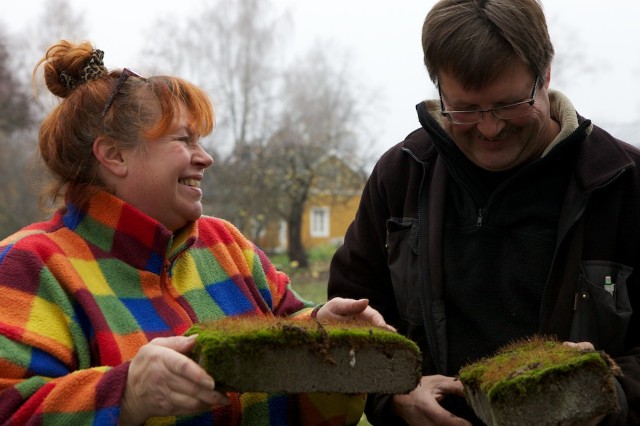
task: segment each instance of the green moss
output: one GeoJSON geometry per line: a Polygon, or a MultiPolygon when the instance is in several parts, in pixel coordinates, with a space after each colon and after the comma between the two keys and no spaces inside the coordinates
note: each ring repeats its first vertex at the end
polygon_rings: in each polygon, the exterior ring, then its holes
{"type": "Polygon", "coordinates": [[[233,358],[237,356],[258,355],[261,351],[296,346],[305,346],[329,364],[334,362],[329,355],[329,351],[332,347],[345,345],[355,350],[365,343],[390,356],[399,348],[419,354],[420,352],[416,344],[403,336],[385,329],[360,322],[319,322],[315,320],[301,320],[252,317],[250,318],[227,318],[209,323],[193,325],[184,335],[198,334],[196,344],[191,354],[192,358],[205,365],[216,360],[233,358]]]}
{"type": "Polygon", "coordinates": [[[482,390],[491,402],[503,401],[512,398],[522,396],[536,389],[542,381],[560,381],[574,370],[585,366],[607,371],[609,367],[602,354],[596,351],[583,351],[577,348],[566,346],[559,342],[538,337],[527,341],[514,343],[502,349],[494,356],[463,367],[460,371],[459,378],[465,385],[482,390]]]}

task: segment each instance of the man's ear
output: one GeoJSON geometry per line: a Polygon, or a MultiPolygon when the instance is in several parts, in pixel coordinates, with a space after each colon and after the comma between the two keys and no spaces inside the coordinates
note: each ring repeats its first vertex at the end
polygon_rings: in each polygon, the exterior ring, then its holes
{"type": "Polygon", "coordinates": [[[544,82],[543,86],[548,90],[549,88],[551,77],[551,67],[549,67],[546,72],[545,75],[544,82]]]}
{"type": "Polygon", "coordinates": [[[124,177],[127,173],[127,164],[120,145],[113,139],[105,136],[98,136],[93,143],[93,154],[103,169],[112,174],[119,177],[124,177]]]}

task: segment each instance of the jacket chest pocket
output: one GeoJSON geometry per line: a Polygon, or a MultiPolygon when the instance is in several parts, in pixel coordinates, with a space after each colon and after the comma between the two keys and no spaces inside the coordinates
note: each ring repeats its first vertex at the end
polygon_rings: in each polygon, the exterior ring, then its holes
{"type": "Polygon", "coordinates": [[[632,310],[627,290],[627,281],[634,269],[628,266],[608,261],[586,261],[582,263],[574,307],[574,312],[569,340],[576,342],[587,341],[593,343],[596,349],[605,351],[614,357],[623,352],[625,339],[632,314],[632,310]]]}
{"type": "Polygon", "coordinates": [[[410,218],[391,218],[387,220],[387,230],[386,245],[388,256],[388,265],[391,277],[398,312],[403,319],[413,324],[422,324],[422,319],[419,292],[418,255],[419,251],[418,244],[418,220],[410,218]]]}

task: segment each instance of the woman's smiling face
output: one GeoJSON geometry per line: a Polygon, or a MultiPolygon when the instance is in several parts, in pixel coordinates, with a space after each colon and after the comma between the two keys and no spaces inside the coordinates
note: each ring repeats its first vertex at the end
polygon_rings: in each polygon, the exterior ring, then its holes
{"type": "Polygon", "coordinates": [[[165,134],[156,139],[145,141],[137,148],[128,149],[124,154],[127,165],[127,175],[117,186],[116,195],[151,217],[157,220],[171,230],[175,231],[185,226],[189,222],[197,220],[202,214],[202,191],[200,187],[204,170],[213,164],[213,159],[199,143],[199,135],[194,134],[191,124],[191,116],[185,106],[180,104],[173,124],[165,134]]]}

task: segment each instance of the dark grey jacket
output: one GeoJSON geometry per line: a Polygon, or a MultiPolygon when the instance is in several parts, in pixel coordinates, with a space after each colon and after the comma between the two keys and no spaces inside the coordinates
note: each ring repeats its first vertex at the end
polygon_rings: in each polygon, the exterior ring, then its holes
{"type": "MultiPolygon", "coordinates": [[[[640,150],[618,140],[574,113],[580,124],[566,138],[577,138],[579,147],[557,227],[557,242],[543,295],[537,329],[539,333],[554,336],[563,341],[589,341],[615,358],[623,373],[619,380],[623,409],[620,424],[640,424],[640,235],[640,150]],[[609,274],[617,285],[614,298],[603,289],[604,278],[609,274]]],[[[442,159],[434,145],[434,139],[448,138],[436,120],[424,113],[421,118],[423,126],[384,154],[377,163],[363,192],[358,212],[331,264],[328,297],[368,298],[372,306],[402,333],[417,342],[423,353],[423,375],[440,374],[446,371],[447,347],[445,314],[442,283],[442,231],[445,190],[449,176],[442,159]]],[[[405,424],[389,411],[387,395],[371,395],[367,405],[367,415],[371,423],[384,425],[405,424]]]]}

